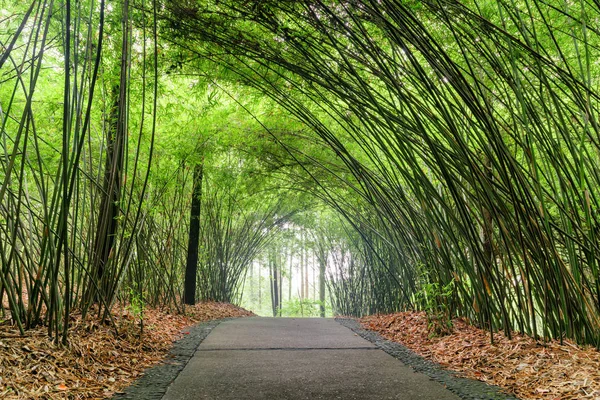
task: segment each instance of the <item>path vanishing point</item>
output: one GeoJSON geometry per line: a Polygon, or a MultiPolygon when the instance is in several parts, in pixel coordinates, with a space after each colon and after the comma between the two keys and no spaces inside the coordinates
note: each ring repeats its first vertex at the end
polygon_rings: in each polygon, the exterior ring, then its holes
{"type": "Polygon", "coordinates": [[[310,318],[268,318],[252,317],[226,321],[218,325],[201,344],[186,366],[168,389],[163,400],[220,399],[226,400],[255,399],[407,399],[447,400],[459,398],[436,382],[412,369],[332,319],[310,318]]]}

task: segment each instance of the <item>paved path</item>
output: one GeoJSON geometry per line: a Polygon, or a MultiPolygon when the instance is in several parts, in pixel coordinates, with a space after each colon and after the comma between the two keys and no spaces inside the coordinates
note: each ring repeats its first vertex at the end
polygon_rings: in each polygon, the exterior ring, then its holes
{"type": "Polygon", "coordinates": [[[459,398],[424,375],[417,373],[394,358],[331,319],[256,318],[233,319],[220,324],[201,344],[193,357],[168,390],[163,400],[210,399],[228,400],[251,399],[409,399],[454,400],[459,398]]]}

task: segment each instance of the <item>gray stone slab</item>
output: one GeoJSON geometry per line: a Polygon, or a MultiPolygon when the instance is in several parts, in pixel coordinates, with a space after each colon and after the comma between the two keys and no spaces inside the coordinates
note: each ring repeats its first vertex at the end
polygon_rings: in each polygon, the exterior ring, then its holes
{"type": "Polygon", "coordinates": [[[217,350],[197,352],[167,391],[164,400],[219,399],[223,400],[254,399],[287,399],[292,400],[313,399],[403,399],[454,400],[458,397],[424,375],[414,371],[380,349],[288,350],[217,350]]]}
{"type": "Polygon", "coordinates": [[[455,400],[459,398],[438,383],[432,381],[425,375],[418,373],[333,320],[321,319],[245,318],[224,322],[216,327],[201,344],[195,354],[169,388],[163,400],[217,399],[221,400],[246,399],[287,399],[291,400],[310,399],[398,399],[455,400]]]}
{"type": "Polygon", "coordinates": [[[337,323],[334,319],[314,318],[269,318],[253,317],[227,321],[222,323],[202,342],[201,349],[269,349],[292,348],[359,348],[363,347],[376,348],[374,344],[364,339],[337,323]]]}
{"type": "Polygon", "coordinates": [[[439,365],[429,360],[425,359],[399,343],[393,342],[381,337],[378,333],[364,329],[358,321],[348,318],[336,318],[336,321],[358,334],[362,337],[374,343],[379,348],[412,368],[417,372],[422,373],[441,384],[450,391],[458,395],[461,399],[470,400],[518,400],[517,398],[502,391],[501,387],[493,386],[481,381],[461,377],[460,374],[443,368],[439,365]]]}

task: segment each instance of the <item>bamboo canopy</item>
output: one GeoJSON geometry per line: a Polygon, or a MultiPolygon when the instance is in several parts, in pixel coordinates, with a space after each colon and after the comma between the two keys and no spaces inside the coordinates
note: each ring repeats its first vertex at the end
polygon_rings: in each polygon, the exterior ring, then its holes
{"type": "MultiPolygon", "coordinates": [[[[541,338],[568,338],[600,346],[600,167],[600,23],[599,0],[554,3],[543,0],[456,0],[238,1],[122,0],[117,19],[105,1],[56,4],[47,0],[36,0],[6,18],[10,26],[1,32],[0,77],[2,81],[0,207],[1,296],[21,330],[43,322],[49,325],[49,334],[66,339],[70,308],[77,307],[107,315],[124,285],[158,303],[177,304],[182,278],[171,266],[183,264],[186,242],[184,221],[190,191],[190,172],[184,162],[172,166],[170,178],[152,182],[155,142],[161,125],[161,56],[216,83],[216,74],[264,94],[311,130],[343,167],[342,171],[288,147],[287,153],[315,183],[312,194],[336,210],[345,221],[350,239],[343,247],[354,253],[351,270],[329,275],[328,283],[338,308],[361,314],[419,307],[424,287],[450,288],[444,308],[490,330],[521,331],[541,338]],[[37,103],[37,91],[50,83],[44,56],[62,62],[60,107],[52,127],[36,118],[49,112],[37,103]],[[47,148],[49,130],[61,147],[47,148]]],[[[246,266],[287,212],[271,197],[257,214],[228,210],[217,192],[206,197],[211,221],[202,232],[211,246],[200,290],[227,299],[236,298],[246,266]],[[234,259],[227,274],[216,260],[234,259]],[[234,235],[225,235],[227,223],[240,228],[234,235]],[[235,223],[223,215],[243,216],[235,223]]],[[[269,139],[284,142],[273,130],[269,139]]]]}

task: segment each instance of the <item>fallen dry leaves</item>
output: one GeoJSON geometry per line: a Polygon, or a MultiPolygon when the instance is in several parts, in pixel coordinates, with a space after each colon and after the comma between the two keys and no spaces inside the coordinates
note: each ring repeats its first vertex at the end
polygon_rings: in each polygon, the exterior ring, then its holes
{"type": "Polygon", "coordinates": [[[522,399],[600,399],[600,353],[596,348],[576,346],[573,342],[565,340],[562,345],[557,341],[540,343],[525,335],[514,334],[510,340],[501,332],[494,334],[494,344],[491,343],[489,332],[475,327],[460,319],[454,321],[454,332],[448,336],[429,338],[426,316],[421,312],[405,312],[396,314],[368,316],[360,320],[364,327],[377,332],[387,339],[401,343],[417,353],[465,376],[483,381],[502,387],[508,392],[522,399]]]}
{"type": "Polygon", "coordinates": [[[74,316],[68,346],[57,346],[48,339],[45,327],[27,331],[25,336],[21,336],[15,328],[6,324],[0,324],[0,399],[91,399],[106,398],[128,386],[143,373],[144,369],[160,362],[167,353],[174,341],[181,337],[182,329],[198,322],[221,318],[251,316],[255,314],[238,307],[223,303],[205,302],[187,308],[185,315],[175,315],[149,308],[144,310],[144,329],[140,338],[140,324],[127,309],[115,309],[113,313],[117,326],[118,336],[113,327],[88,318],[84,322],[80,316],[74,316]]]}

